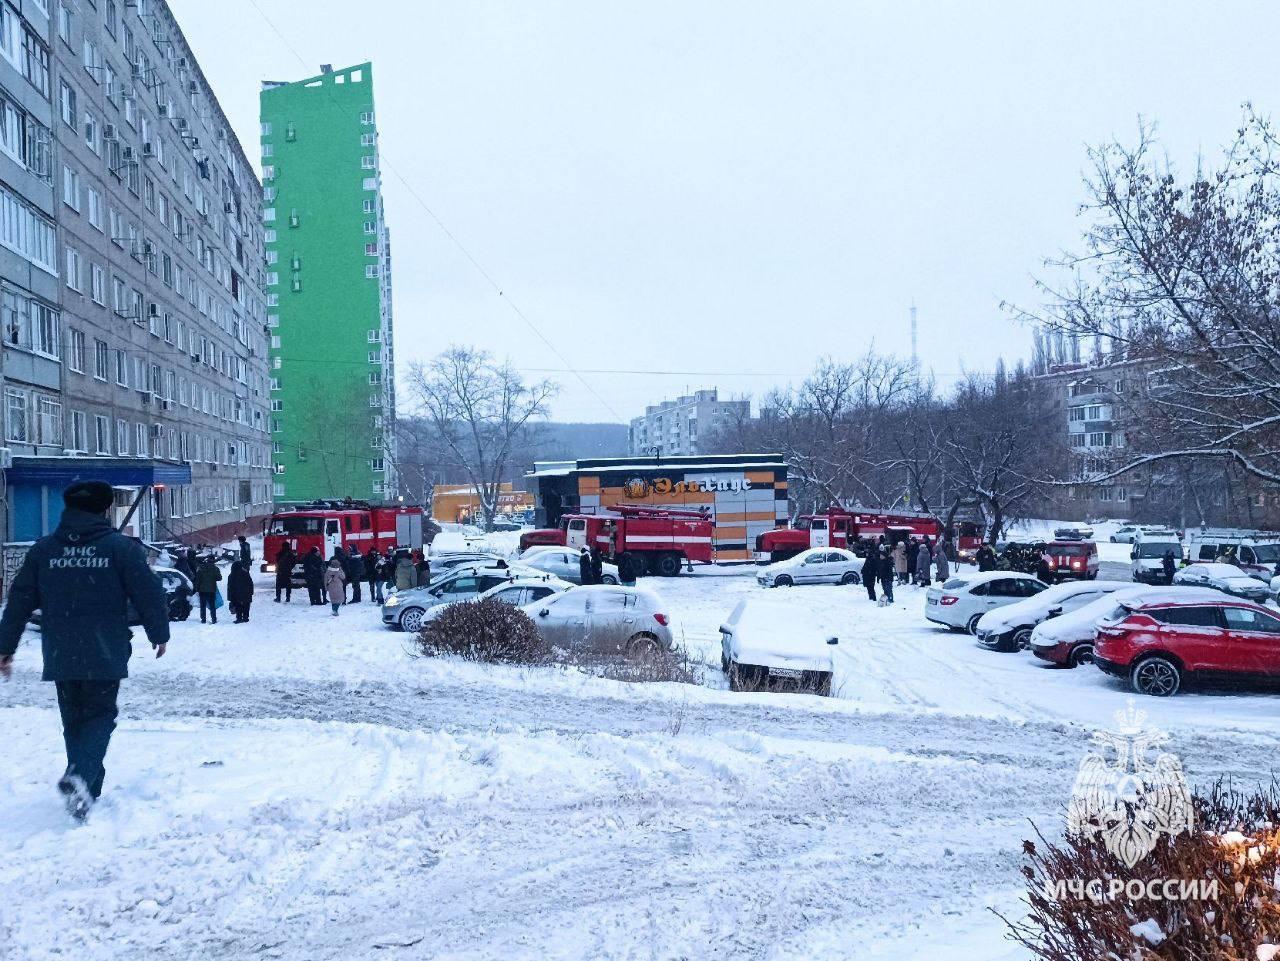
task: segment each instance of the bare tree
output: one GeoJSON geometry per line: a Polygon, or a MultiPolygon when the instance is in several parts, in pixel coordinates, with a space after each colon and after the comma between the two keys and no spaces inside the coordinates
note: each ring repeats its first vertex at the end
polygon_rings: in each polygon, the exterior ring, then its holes
{"type": "Polygon", "coordinates": [[[1105,357],[1133,361],[1136,376],[1127,403],[1126,446],[1089,479],[1101,481],[1147,467],[1185,460],[1212,460],[1234,465],[1247,475],[1272,483],[1280,483],[1280,182],[1277,178],[1277,140],[1268,121],[1250,112],[1215,170],[1200,169],[1184,179],[1159,154],[1150,127],[1143,127],[1133,148],[1114,143],[1092,150],[1086,214],[1092,218],[1082,254],[1057,262],[1067,276],[1059,286],[1043,285],[1050,303],[1043,313],[1017,312],[1105,357]]]}
{"type": "Polygon", "coordinates": [[[530,430],[548,414],[548,403],[558,388],[548,380],[527,386],[509,362],[495,363],[487,352],[455,345],[426,365],[416,364],[410,370],[410,387],[428,429],[426,441],[446,454],[462,471],[476,492],[485,528],[491,525],[497,509],[500,490],[513,454],[528,444],[530,430]]]}

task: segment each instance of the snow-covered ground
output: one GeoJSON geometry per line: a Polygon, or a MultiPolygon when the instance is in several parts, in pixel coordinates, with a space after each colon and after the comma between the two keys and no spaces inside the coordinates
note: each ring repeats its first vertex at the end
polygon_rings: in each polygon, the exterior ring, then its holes
{"type": "MultiPolygon", "coordinates": [[[[86,827],[70,827],[51,792],[62,750],[51,688],[38,682],[39,648],[23,644],[12,684],[0,685],[4,790],[0,802],[0,958],[415,958],[484,959],[683,958],[1018,959],[988,907],[1017,913],[1019,847],[1032,822],[1055,834],[1091,729],[1108,725],[1128,694],[1096,670],[1052,671],[1025,655],[996,655],[924,621],[922,591],[901,588],[895,607],[876,608],[860,588],[814,587],[768,592],[770,603],[795,604],[839,640],[835,697],[730,693],[718,673],[718,626],[739,599],[762,590],[740,569],[648,583],[666,600],[678,636],[707,668],[704,685],[628,685],[558,669],[499,668],[409,657],[405,635],[383,630],[375,605],[349,606],[333,619],[326,608],[274,604],[261,583],[251,625],[177,624],[167,658],[136,657],[122,695],[122,722],[108,759],[107,792],[86,827]]],[[[1142,702],[1197,782],[1228,774],[1247,783],[1270,778],[1280,696],[1194,694],[1142,702]]]]}

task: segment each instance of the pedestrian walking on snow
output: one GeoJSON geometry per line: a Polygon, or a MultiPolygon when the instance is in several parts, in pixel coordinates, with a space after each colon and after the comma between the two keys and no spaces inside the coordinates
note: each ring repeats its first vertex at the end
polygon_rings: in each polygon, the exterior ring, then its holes
{"type": "Polygon", "coordinates": [[[921,586],[928,587],[931,582],[931,572],[933,560],[932,553],[927,538],[918,548],[915,570],[916,581],[921,586]]]}
{"type": "Polygon", "coordinates": [[[244,535],[238,535],[239,551],[239,560],[244,563],[246,570],[250,568],[252,561],[252,553],[250,545],[244,535]]]}
{"type": "Polygon", "coordinates": [[[864,560],[861,572],[861,579],[870,600],[877,601],[875,586],[879,577],[879,567],[878,556],[873,545],[864,560]]]}
{"type": "Polygon", "coordinates": [[[893,553],[893,565],[897,578],[898,583],[905,585],[908,579],[907,550],[905,542],[900,541],[894,546],[893,553]]]}
{"type": "Polygon", "coordinates": [[[894,583],[896,576],[894,559],[889,551],[888,545],[882,546],[878,564],[878,568],[882,594],[881,605],[886,606],[894,602],[894,583]]]}
{"type": "Polygon", "coordinates": [[[369,599],[371,603],[382,603],[383,599],[382,588],[383,581],[380,575],[380,568],[382,560],[381,556],[376,549],[372,549],[364,556],[363,565],[363,573],[369,589],[369,599]]]}
{"type": "Polygon", "coordinates": [[[241,560],[237,560],[232,564],[228,578],[227,603],[236,623],[248,623],[254,591],[254,587],[248,564],[241,560]]]}
{"type": "Polygon", "coordinates": [[[935,560],[938,579],[940,583],[944,583],[949,578],[950,572],[950,561],[947,549],[947,542],[944,541],[939,543],[935,560]]]}
{"type": "Polygon", "coordinates": [[[324,562],[317,547],[312,547],[302,561],[303,577],[308,591],[310,606],[318,606],[323,604],[323,580],[324,562]]]}
{"type": "Polygon", "coordinates": [[[593,567],[591,555],[588,548],[582,547],[579,557],[580,585],[590,585],[595,583],[593,567]]]}
{"type": "Polygon", "coordinates": [[[277,554],[274,562],[275,566],[275,600],[278,604],[281,599],[281,591],[284,590],[286,603],[291,601],[293,571],[297,563],[297,558],[292,548],[286,543],[277,554]]]}
{"type": "Polygon", "coordinates": [[[1162,560],[1162,567],[1165,584],[1172,584],[1176,568],[1176,564],[1173,551],[1168,549],[1164,554],[1162,560]]]}
{"type": "Polygon", "coordinates": [[[361,583],[364,578],[364,560],[359,551],[358,546],[353,545],[344,567],[345,572],[352,591],[349,603],[358,603],[362,600],[361,591],[361,583]]]}
{"type": "Polygon", "coordinates": [[[335,556],[324,570],[324,584],[329,600],[332,616],[337,617],[341,606],[344,602],[346,575],[341,560],[335,556]]]}
{"type": "Polygon", "coordinates": [[[209,554],[202,558],[196,570],[194,587],[199,599],[201,622],[206,623],[206,611],[213,624],[217,624],[217,607],[216,603],[218,588],[218,584],[222,579],[222,574],[215,563],[213,555],[209,554]]]}
{"type": "Polygon", "coordinates": [[[110,485],[100,481],[74,483],[62,493],[65,508],[56,531],[32,545],[10,586],[0,625],[0,677],[10,678],[14,654],[33,611],[42,611],[41,638],[44,680],[55,683],[68,765],[57,786],[71,815],[82,821],[102,792],[105,775],[104,760],[115,725],[120,681],[128,676],[127,663],[132,653],[129,608],[134,608],[157,658],[164,656],[170,635],[167,597],[161,581],[150,568],[142,544],[118,532],[106,518],[116,499],[110,485]]]}

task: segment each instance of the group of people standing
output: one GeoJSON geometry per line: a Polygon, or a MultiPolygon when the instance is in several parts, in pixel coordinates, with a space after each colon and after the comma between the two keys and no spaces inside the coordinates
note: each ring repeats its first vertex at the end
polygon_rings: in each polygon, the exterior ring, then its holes
{"type": "Polygon", "coordinates": [[[915,539],[901,540],[892,545],[882,537],[869,549],[861,571],[861,579],[870,599],[883,606],[894,603],[894,586],[912,583],[921,586],[930,586],[935,567],[938,581],[949,579],[952,560],[950,542],[945,538],[936,545],[926,536],[921,542],[915,539]],[[881,597],[877,598],[876,585],[880,585],[881,597]]]}
{"type": "Polygon", "coordinates": [[[287,543],[277,554],[275,561],[275,602],[291,602],[294,572],[300,568],[311,606],[329,605],[333,616],[338,616],[341,605],[362,602],[362,585],[367,585],[369,603],[383,604],[387,592],[428,585],[431,576],[429,560],[418,551],[388,551],[384,554],[373,548],[361,555],[357,545],[335,548],[333,556],[326,562],[317,547],[313,547],[300,558],[287,543]]]}
{"type": "MultiPolygon", "coordinates": [[[[198,599],[201,622],[216,624],[219,606],[219,584],[223,579],[222,571],[218,566],[217,557],[212,550],[189,547],[175,559],[174,567],[193,584],[193,590],[198,599]]],[[[227,578],[226,603],[236,623],[248,623],[254,592],[254,587],[250,571],[252,559],[252,550],[244,535],[238,537],[238,555],[232,563],[227,578]]]]}

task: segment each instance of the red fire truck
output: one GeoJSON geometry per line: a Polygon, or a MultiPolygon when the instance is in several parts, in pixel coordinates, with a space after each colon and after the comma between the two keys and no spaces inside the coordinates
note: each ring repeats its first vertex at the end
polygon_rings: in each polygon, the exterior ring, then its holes
{"type": "Polygon", "coordinates": [[[598,547],[605,557],[616,562],[624,553],[629,554],[640,572],[675,577],[686,564],[693,562],[709,563],[713,561],[713,522],[709,512],[620,505],[607,513],[563,515],[559,530],[542,530],[529,532],[521,538],[521,549],[538,544],[557,544],[575,548],[598,547]]]}
{"type": "Polygon", "coordinates": [[[338,547],[348,550],[357,545],[362,554],[374,548],[382,552],[399,548],[422,549],[429,543],[437,528],[428,521],[421,506],[403,504],[378,506],[358,501],[343,500],[310,502],[279,510],[263,523],[264,542],[262,572],[274,572],[274,559],[287,542],[301,560],[315,546],[327,561],[338,547]]]}
{"type": "MultiPolygon", "coordinates": [[[[833,507],[824,513],[800,516],[792,527],[767,531],[757,537],[755,547],[756,560],[774,562],[794,556],[812,547],[838,547],[857,551],[861,548],[860,541],[874,541],[882,535],[891,542],[912,538],[937,540],[942,532],[942,526],[934,515],[916,512],[882,512],[851,510],[840,507],[833,507]]],[[[961,554],[974,551],[981,542],[981,528],[971,522],[962,522],[959,527],[956,545],[961,554]]]]}

